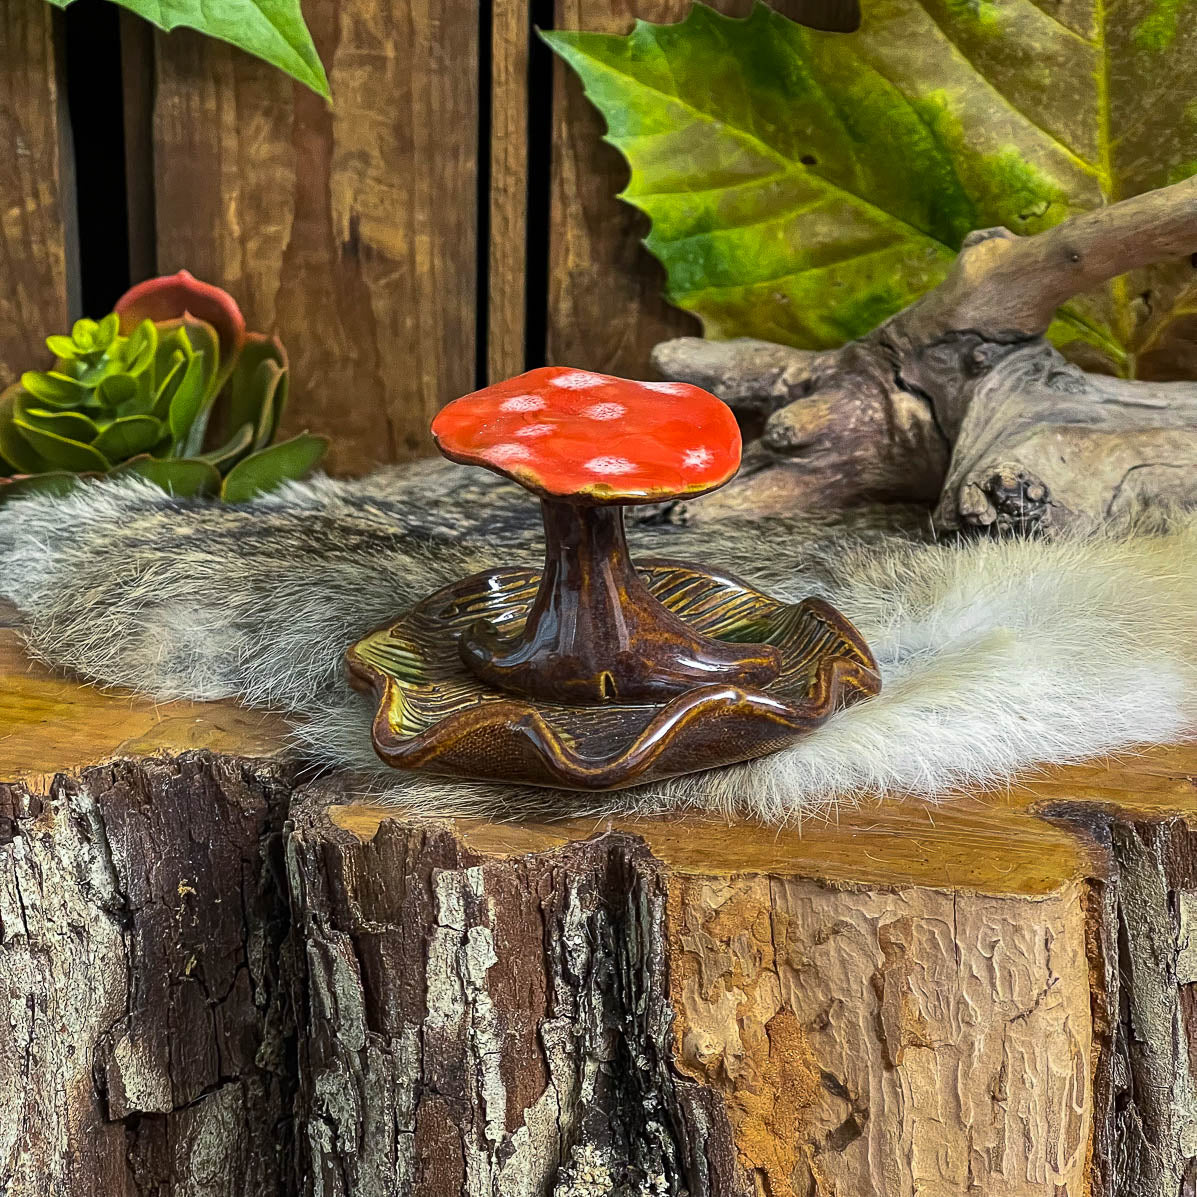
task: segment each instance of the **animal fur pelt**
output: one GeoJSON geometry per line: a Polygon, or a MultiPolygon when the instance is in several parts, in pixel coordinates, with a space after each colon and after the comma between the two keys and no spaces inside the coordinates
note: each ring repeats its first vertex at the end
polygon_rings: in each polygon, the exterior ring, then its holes
{"type": "Polygon", "coordinates": [[[847,794],[940,794],[960,786],[995,785],[1030,766],[1085,758],[1142,743],[1179,740],[1197,733],[1197,518],[1158,519],[1097,537],[1043,542],[1013,539],[933,544],[924,513],[899,508],[752,523],[740,516],[701,522],[701,505],[644,510],[630,531],[634,553],[695,559],[728,568],[780,597],[827,597],[858,625],[879,658],[885,686],[881,697],[841,712],[810,737],[766,760],[607,795],[522,790],[386,772],[369,749],[370,704],[346,685],[342,654],[349,643],[438,586],[483,567],[537,559],[537,507],[521,492],[481,472],[428,462],[349,483],[319,479],[238,508],[170,500],[148,485],[131,481],[90,484],[66,498],[29,498],[0,510],[0,592],[19,607],[32,653],[103,684],[127,686],[162,699],[233,697],[293,713],[303,752],[326,764],[362,769],[364,786],[385,784],[397,801],[440,813],[568,814],[698,807],[786,822],[847,794]]]}

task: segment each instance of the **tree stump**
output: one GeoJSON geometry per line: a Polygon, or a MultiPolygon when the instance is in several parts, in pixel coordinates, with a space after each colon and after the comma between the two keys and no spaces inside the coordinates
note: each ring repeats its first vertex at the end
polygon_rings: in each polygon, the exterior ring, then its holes
{"type": "Polygon", "coordinates": [[[1183,1195],[1197,1185],[1197,747],[1156,746],[1131,759],[1052,771],[1000,794],[844,806],[836,818],[784,832],[691,817],[605,823],[417,822],[399,810],[354,802],[352,778],[308,779],[278,755],[284,731],[276,721],[226,704],[153,704],[87,689],[27,667],[11,639],[0,642],[0,981],[0,1191],[13,1197],[446,1194],[937,1195],[1183,1195]]]}

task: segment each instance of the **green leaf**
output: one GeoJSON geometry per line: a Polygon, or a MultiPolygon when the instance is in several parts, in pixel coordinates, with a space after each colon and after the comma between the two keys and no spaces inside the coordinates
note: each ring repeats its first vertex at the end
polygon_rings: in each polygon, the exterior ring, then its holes
{"type": "Polygon", "coordinates": [[[167,362],[162,362],[160,353],[155,367],[163,372],[152,405],[152,414],[163,421],[168,418],[170,403],[178,386],[187,370],[187,365],[190,359],[186,353],[176,350],[167,362]]]}
{"type": "MultiPolygon", "coordinates": [[[[625,198],[653,219],[647,245],[666,267],[670,301],[699,315],[710,337],[759,336],[807,348],[830,348],[866,332],[941,280],[968,230],[1002,225],[1020,233],[1035,233],[1067,217],[1188,176],[1197,163],[1197,0],[1073,0],[1049,14],[1029,0],[870,0],[854,35],[807,30],[759,4],[746,19],[731,19],[697,3],[680,25],[637,24],[628,37],[557,31],[543,37],[579,74],[588,95],[607,119],[608,137],[633,167],[625,198]]],[[[1177,347],[1186,319],[1197,313],[1197,273],[1187,261],[1145,270],[1068,304],[1051,332],[1083,365],[1156,376],[1181,374],[1177,347]]]]}
{"type": "Polygon", "coordinates": [[[102,352],[88,354],[77,358],[70,365],[69,374],[81,386],[89,389],[97,387],[103,379],[122,370],[122,363],[118,357],[102,352]]]}
{"type": "Polygon", "coordinates": [[[174,322],[171,326],[164,325],[158,329],[158,342],[154,353],[153,370],[155,377],[161,380],[165,378],[181,356],[187,362],[195,355],[190,341],[178,323],[174,322]]]}
{"type": "Polygon", "coordinates": [[[113,311],[107,315],[99,322],[95,336],[95,344],[97,349],[107,350],[113,343],[119,331],[119,316],[113,311]]]}
{"type": "Polygon", "coordinates": [[[19,416],[14,416],[13,423],[39,456],[52,467],[78,472],[97,471],[103,472],[109,470],[110,464],[105,457],[90,446],[35,427],[21,420],[19,416]]]}
{"type": "Polygon", "coordinates": [[[288,364],[286,352],[278,337],[252,333],[247,336],[231,378],[228,399],[227,426],[236,428],[245,423],[252,423],[258,431],[257,447],[262,448],[273,439],[286,404],[287,392],[286,372],[288,364]]]}
{"type": "Polygon", "coordinates": [[[287,392],[287,375],[274,361],[262,361],[255,372],[252,385],[261,398],[261,402],[254,445],[255,449],[262,449],[269,445],[275,436],[281,417],[281,410],[285,403],[287,392]]]}
{"type": "Polygon", "coordinates": [[[246,423],[224,445],[213,451],[199,456],[198,460],[209,462],[223,472],[254,447],[255,429],[253,425],[246,423]]]}
{"type": "Polygon", "coordinates": [[[94,448],[101,453],[111,462],[120,462],[139,454],[147,452],[158,443],[164,432],[163,425],[158,420],[146,415],[134,415],[116,419],[104,429],[92,443],[94,448]]]}
{"type": "Polygon", "coordinates": [[[305,433],[253,454],[239,462],[225,477],[221,493],[222,498],[229,503],[243,502],[274,489],[284,481],[304,477],[317,463],[327,450],[328,439],[305,433]]]}
{"type": "Polygon", "coordinates": [[[131,375],[140,375],[153,359],[157,350],[159,338],[157,328],[151,320],[147,319],[140,322],[129,336],[123,347],[124,371],[131,375]]]}
{"type": "Polygon", "coordinates": [[[52,335],[46,338],[46,344],[50,352],[60,361],[72,361],[76,355],[76,348],[74,342],[69,336],[59,335],[52,335]]]}
{"type": "Polygon", "coordinates": [[[115,373],[102,380],[96,389],[96,395],[103,407],[111,411],[117,411],[125,404],[137,398],[139,393],[137,379],[126,373],[115,373]]]}
{"type": "Polygon", "coordinates": [[[74,323],[71,335],[76,348],[80,351],[89,352],[98,347],[96,342],[99,326],[97,322],[87,318],[81,318],[74,323]]]}
{"type": "Polygon", "coordinates": [[[16,498],[32,495],[45,494],[61,497],[74,489],[80,480],[81,475],[63,471],[57,471],[29,475],[17,478],[0,479],[0,504],[16,498]]]}
{"type": "Polygon", "coordinates": [[[89,393],[90,388],[65,374],[55,371],[49,372],[26,371],[21,377],[20,382],[25,391],[40,401],[54,407],[65,408],[72,408],[80,405],[89,393]]]}
{"type": "Polygon", "coordinates": [[[133,459],[111,471],[112,477],[138,476],[147,479],[173,495],[180,497],[217,494],[220,487],[220,476],[216,468],[209,463],[191,459],[158,460],[147,456],[133,459]]]}
{"type": "Polygon", "coordinates": [[[206,397],[206,381],[203,355],[194,355],[187,363],[170,399],[167,417],[172,437],[180,453],[184,445],[191,439],[190,435],[196,419],[204,408],[206,397]]]}
{"type": "Polygon", "coordinates": [[[211,324],[190,316],[185,316],[178,321],[178,326],[186,337],[195,355],[203,357],[203,376],[205,392],[212,388],[221,366],[220,344],[217,332],[211,324]]]}
{"type": "MultiPolygon", "coordinates": [[[[219,4],[205,0],[115,0],[119,4],[167,32],[178,27],[187,27],[231,44],[276,66],[324,98],[329,98],[328,81],[301,12],[299,0],[220,0],[219,4]]],[[[66,8],[74,0],[49,0],[55,7],[66,8]]]]}
{"type": "Polygon", "coordinates": [[[17,422],[73,441],[90,444],[100,432],[95,422],[79,412],[60,411],[38,407],[27,393],[19,393],[14,397],[13,416],[17,422]]]}
{"type": "Polygon", "coordinates": [[[22,391],[19,384],[14,384],[0,394],[0,455],[6,463],[20,473],[29,474],[39,473],[46,468],[45,463],[16,426],[14,420],[16,402],[22,391]]]}

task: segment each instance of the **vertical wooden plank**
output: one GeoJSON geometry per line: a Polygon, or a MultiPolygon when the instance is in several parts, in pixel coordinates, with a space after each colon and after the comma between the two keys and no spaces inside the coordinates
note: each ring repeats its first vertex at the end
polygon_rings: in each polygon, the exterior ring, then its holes
{"type": "MultiPolygon", "coordinates": [[[[640,243],[648,230],[648,218],[615,197],[627,185],[628,167],[617,150],[601,141],[606,128],[602,117],[585,98],[577,77],[558,59],[554,71],[547,361],[636,377],[650,375],[649,354],[653,345],[667,337],[699,333],[698,320],[665,303],[663,270],[640,243]]],[[[660,22],[683,19],[691,4],[684,0],[556,0],[555,27],[625,34],[637,17],[660,22]]]]}
{"type": "Polygon", "coordinates": [[[442,403],[474,387],[476,292],[479,0],[314,0],[304,10],[330,79],[334,107],[262,64],[227,46],[182,32],[159,38],[154,132],[159,269],[184,267],[234,292],[253,327],[278,329],[293,364],[292,398],[283,432],[309,428],[333,437],[328,469],[353,473],[429,451],[428,421],[442,403]]]}
{"type": "Polygon", "coordinates": [[[525,355],[528,151],[528,74],[530,19],[528,0],[492,0],[490,182],[487,373],[491,383],[523,371],[525,355]]]}
{"type": "Polygon", "coordinates": [[[78,268],[74,185],[64,87],[61,80],[60,42],[61,18],[42,0],[5,0],[0,6],[0,193],[0,388],[9,384],[22,370],[46,365],[45,335],[65,330],[78,307],[78,268]]]}
{"type": "MultiPolygon", "coordinates": [[[[650,376],[649,352],[658,341],[674,336],[699,334],[699,320],[669,305],[664,298],[665,272],[640,243],[648,230],[648,218],[615,197],[626,185],[629,171],[619,152],[601,141],[605,122],[586,99],[575,74],[559,61],[555,62],[548,338],[548,361],[637,377],[650,376]]],[[[691,6],[690,0],[557,0],[555,27],[627,34],[637,18],[658,22],[683,20],[691,6]]],[[[751,9],[752,0],[715,0],[713,6],[729,15],[744,16],[751,9]]]]}

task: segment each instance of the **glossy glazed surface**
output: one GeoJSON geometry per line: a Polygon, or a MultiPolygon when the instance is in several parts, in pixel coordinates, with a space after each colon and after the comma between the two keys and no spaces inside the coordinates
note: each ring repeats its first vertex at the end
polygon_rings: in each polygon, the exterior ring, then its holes
{"type": "Polygon", "coordinates": [[[622,508],[611,506],[580,508],[567,501],[543,499],[546,553],[540,588],[522,629],[504,634],[492,623],[483,620],[463,633],[458,645],[464,662],[484,682],[520,697],[587,705],[626,702],[658,702],[701,686],[723,684],[754,688],[770,685],[781,671],[781,654],[770,645],[728,643],[702,634],[659,602],[632,565],[625,538],[622,508]]]}
{"type": "Polygon", "coordinates": [[[789,606],[766,597],[736,578],[676,562],[656,561],[638,565],[648,591],[672,614],[699,635],[734,645],[765,644],[776,650],[782,666],[774,682],[758,688],[727,683],[693,687],[665,701],[585,706],[515,697],[483,682],[461,661],[458,638],[480,618],[513,635],[523,629],[540,587],[539,571],[512,568],[475,575],[428,597],[392,626],[369,635],[348,651],[349,666],[356,683],[374,693],[380,704],[374,727],[374,746],[387,764],[459,776],[563,788],[613,789],[753,758],[779,749],[814,728],[840,707],[879,692],[880,682],[872,656],[851,624],[820,599],[789,606]]]}
{"type": "Polygon", "coordinates": [[[701,494],[724,484],[738,470],[742,440],[732,412],[720,399],[693,385],[671,382],[641,382],[556,366],[534,370],[455,400],[438,412],[431,429],[440,451],[454,461],[485,467],[506,475],[538,494],[590,503],[634,504],[701,494]]]}

